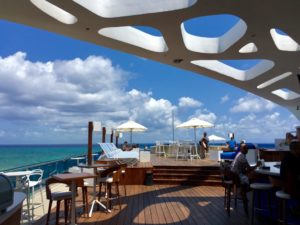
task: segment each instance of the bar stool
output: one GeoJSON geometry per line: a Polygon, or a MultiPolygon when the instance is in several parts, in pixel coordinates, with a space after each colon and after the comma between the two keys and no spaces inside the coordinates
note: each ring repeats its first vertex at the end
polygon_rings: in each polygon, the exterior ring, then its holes
{"type": "Polygon", "coordinates": [[[264,211],[269,210],[270,218],[272,218],[271,201],[271,192],[270,192],[273,188],[272,184],[266,183],[252,183],[250,186],[250,187],[253,191],[252,200],[252,209],[251,220],[251,224],[253,225],[254,221],[254,214],[255,210],[260,211],[264,211]],[[268,209],[261,208],[261,192],[264,191],[268,192],[268,209]],[[258,198],[258,207],[255,207],[254,202],[255,204],[255,196],[257,192],[258,198]]]}
{"type": "Polygon", "coordinates": [[[38,207],[42,207],[43,212],[44,214],[44,206],[42,190],[42,186],[43,170],[39,169],[32,170],[32,173],[28,176],[26,176],[22,178],[23,188],[27,189],[26,193],[28,201],[29,203],[31,200],[31,215],[27,215],[30,217],[31,217],[31,221],[34,221],[34,210],[38,207]],[[40,203],[36,203],[34,202],[35,198],[35,188],[38,187],[39,187],[41,201],[40,203]]]}
{"type": "Polygon", "coordinates": [[[115,185],[116,197],[117,200],[118,198],[119,208],[121,211],[121,206],[119,190],[119,183],[120,179],[121,167],[120,165],[115,165],[101,172],[99,182],[99,192],[98,199],[100,202],[101,194],[101,188],[103,183],[105,186],[105,193],[106,205],[107,213],[111,206],[111,201],[116,198],[113,198],[112,195],[112,185],[115,185]]]}
{"type": "MultiPolygon", "coordinates": [[[[46,180],[46,197],[49,201],[48,212],[47,214],[46,225],[50,224],[49,223],[50,216],[51,214],[52,202],[55,201],[57,202],[56,213],[56,223],[54,224],[58,225],[59,224],[59,220],[60,206],[61,201],[64,201],[64,205],[65,211],[64,209],[65,217],[65,223],[67,223],[68,213],[69,204],[72,200],[72,195],[71,191],[67,191],[66,189],[63,193],[61,190],[59,192],[55,192],[51,190],[51,185],[58,184],[62,184],[61,182],[52,177],[51,177],[46,180]]],[[[63,184],[67,184],[68,185],[69,184],[65,183],[63,184]]]]}
{"type": "Polygon", "coordinates": [[[120,165],[121,169],[121,173],[123,184],[125,198],[127,195],[126,189],[125,176],[126,172],[127,164],[122,164],[120,165]]]}
{"type": "Polygon", "coordinates": [[[226,209],[228,216],[230,216],[231,200],[231,196],[232,192],[233,192],[235,203],[235,208],[237,205],[237,187],[235,182],[234,181],[234,174],[232,174],[230,164],[226,163],[221,163],[220,169],[222,182],[222,186],[224,187],[224,208],[226,209]]]}
{"type": "Polygon", "coordinates": [[[276,192],[276,196],[279,200],[279,215],[278,222],[281,224],[287,224],[287,209],[286,205],[289,200],[291,200],[291,196],[287,193],[282,190],[276,192]]]}
{"type": "Polygon", "coordinates": [[[231,194],[233,186],[233,181],[231,180],[224,180],[222,183],[225,190],[224,191],[224,207],[226,208],[227,212],[227,213],[230,217],[230,212],[231,198],[231,194]]]}

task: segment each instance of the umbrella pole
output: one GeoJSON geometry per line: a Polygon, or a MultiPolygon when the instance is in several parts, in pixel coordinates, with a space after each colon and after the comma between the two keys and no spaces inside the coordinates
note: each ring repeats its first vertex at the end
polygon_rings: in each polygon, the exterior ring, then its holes
{"type": "Polygon", "coordinates": [[[130,131],[130,143],[132,146],[132,128],[130,131]]]}
{"type": "Polygon", "coordinates": [[[194,143],[196,144],[197,143],[196,132],[196,127],[194,127],[194,143]]]}

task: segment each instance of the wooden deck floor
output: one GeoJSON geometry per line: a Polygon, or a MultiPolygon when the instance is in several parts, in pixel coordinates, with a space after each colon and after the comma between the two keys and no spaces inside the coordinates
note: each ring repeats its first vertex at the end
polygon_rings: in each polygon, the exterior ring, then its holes
{"type": "Polygon", "coordinates": [[[179,158],[177,161],[175,157],[160,157],[155,154],[151,154],[151,164],[154,166],[219,166],[219,163],[215,160],[210,160],[208,156],[204,159],[192,159],[194,160],[187,159],[189,160],[179,158]]]}
{"type": "MultiPolygon", "coordinates": [[[[87,218],[85,214],[78,218],[77,225],[127,225],[132,224],[136,225],[157,224],[188,225],[196,224],[207,225],[224,225],[239,224],[243,225],[250,224],[250,220],[245,214],[241,202],[238,206],[238,208],[233,210],[230,217],[226,213],[223,206],[223,195],[224,191],[222,187],[200,186],[193,187],[189,186],[155,185],[151,186],[135,185],[129,185],[127,188],[127,197],[122,197],[122,207],[121,211],[116,203],[111,213],[106,213],[102,210],[94,212],[92,218],[87,218]]],[[[45,225],[45,216],[38,221],[34,225],[45,225]]],[[[55,214],[53,210],[51,218],[50,224],[55,224],[55,214]]],[[[60,224],[63,224],[63,219],[61,219],[60,224]]],[[[123,193],[122,188],[120,193],[123,193]]],[[[256,225],[260,224],[256,222],[256,225]]]]}

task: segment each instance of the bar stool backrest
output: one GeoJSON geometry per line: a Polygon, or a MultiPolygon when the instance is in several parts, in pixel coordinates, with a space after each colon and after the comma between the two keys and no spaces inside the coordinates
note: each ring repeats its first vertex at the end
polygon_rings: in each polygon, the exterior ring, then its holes
{"type": "Polygon", "coordinates": [[[70,185],[66,182],[63,182],[59,181],[56,179],[52,177],[51,177],[47,179],[46,182],[46,197],[49,201],[51,198],[51,192],[52,194],[51,188],[50,186],[54,184],[65,184],[69,186],[70,185]]]}

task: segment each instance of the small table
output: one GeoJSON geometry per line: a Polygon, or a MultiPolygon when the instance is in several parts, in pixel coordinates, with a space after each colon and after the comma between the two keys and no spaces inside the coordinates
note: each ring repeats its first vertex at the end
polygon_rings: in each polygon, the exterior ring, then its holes
{"type": "MultiPolygon", "coordinates": [[[[28,180],[28,178],[32,173],[32,171],[16,171],[12,172],[8,172],[2,173],[5,175],[9,177],[15,177],[16,179],[16,183],[15,190],[20,190],[22,189],[21,178],[25,176],[26,176],[28,180]]],[[[26,199],[27,207],[28,219],[30,225],[32,222],[30,218],[30,208],[29,193],[29,189],[27,186],[26,191],[26,199]]]]}
{"type": "Polygon", "coordinates": [[[265,162],[265,167],[269,167],[269,169],[264,169],[264,167],[259,167],[256,169],[255,170],[256,173],[263,174],[265,175],[279,177],[280,175],[280,162],[265,162]]]}
{"type": "Polygon", "coordinates": [[[77,160],[77,166],[79,164],[79,160],[85,159],[85,157],[74,157],[70,158],[73,160],[77,160]]]}
{"type": "Polygon", "coordinates": [[[70,173],[66,174],[57,174],[53,176],[56,179],[60,181],[65,182],[71,181],[72,202],[71,209],[71,225],[75,225],[75,207],[76,189],[76,181],[81,180],[88,178],[94,178],[95,176],[95,175],[88,173],[70,173]]]}
{"type": "MultiPolygon", "coordinates": [[[[105,168],[109,168],[111,166],[108,164],[90,164],[92,165],[84,164],[79,164],[78,167],[83,168],[92,168],[94,169],[94,173],[95,177],[94,176],[93,195],[93,200],[92,205],[90,209],[89,216],[90,218],[92,215],[92,214],[94,207],[95,203],[99,204],[103,208],[108,210],[108,212],[112,212],[108,209],[107,209],[105,205],[100,202],[101,201],[96,200],[96,188],[97,176],[96,176],[98,172],[102,172],[98,169],[101,167],[105,168]]],[[[104,170],[106,169],[103,169],[102,171],[104,170]]]]}
{"type": "Polygon", "coordinates": [[[32,171],[16,171],[12,172],[8,172],[2,173],[5,175],[9,177],[16,177],[16,189],[20,188],[21,186],[21,184],[20,179],[25,176],[27,177],[31,175],[32,173],[32,171]]]}

